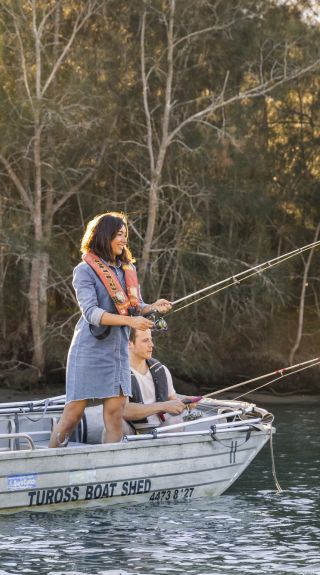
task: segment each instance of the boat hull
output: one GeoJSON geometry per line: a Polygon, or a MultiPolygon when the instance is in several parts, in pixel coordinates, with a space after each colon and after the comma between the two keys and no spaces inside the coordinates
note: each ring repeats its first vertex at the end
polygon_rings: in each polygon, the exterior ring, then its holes
{"type": "Polygon", "coordinates": [[[273,430],[271,424],[257,426],[249,432],[235,430],[213,435],[202,435],[161,438],[117,444],[87,445],[55,449],[43,449],[0,452],[0,513],[9,513],[28,510],[39,511],[67,508],[122,504],[152,503],[185,500],[192,498],[217,496],[226,491],[243,472],[268,440],[273,430]]]}

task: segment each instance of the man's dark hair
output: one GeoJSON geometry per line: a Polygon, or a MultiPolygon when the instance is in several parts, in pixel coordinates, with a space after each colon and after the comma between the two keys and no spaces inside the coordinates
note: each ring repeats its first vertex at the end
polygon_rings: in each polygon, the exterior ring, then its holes
{"type": "Polygon", "coordinates": [[[129,341],[130,341],[134,344],[135,344],[136,338],[136,330],[135,328],[131,328],[130,332],[129,341]]]}

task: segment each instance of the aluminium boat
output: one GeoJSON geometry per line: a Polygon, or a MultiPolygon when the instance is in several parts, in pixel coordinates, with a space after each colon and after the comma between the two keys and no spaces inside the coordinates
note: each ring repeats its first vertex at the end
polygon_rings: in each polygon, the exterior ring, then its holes
{"type": "Polygon", "coordinates": [[[274,431],[272,414],[252,403],[207,398],[200,401],[195,414],[191,410],[180,423],[154,429],[139,435],[127,435],[121,443],[101,444],[99,436],[93,438],[92,427],[98,418],[94,408],[88,409],[67,446],[48,450],[48,443],[52,429],[62,413],[66,397],[60,396],[43,400],[0,404],[0,513],[10,513],[20,511],[43,511],[105,505],[167,502],[217,496],[225,492],[244,471],[271,437],[274,431]]]}

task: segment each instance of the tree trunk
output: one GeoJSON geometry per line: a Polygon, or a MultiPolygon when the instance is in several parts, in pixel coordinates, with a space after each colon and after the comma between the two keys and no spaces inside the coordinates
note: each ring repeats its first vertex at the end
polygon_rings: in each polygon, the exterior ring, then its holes
{"type": "Polygon", "coordinates": [[[146,12],[145,10],[142,22],[141,39],[141,53],[143,96],[147,128],[147,144],[150,160],[151,183],[150,184],[147,228],[144,243],[141,262],[140,273],[141,283],[144,283],[147,275],[150,262],[150,252],[156,228],[156,222],[158,213],[159,197],[159,189],[161,185],[162,175],[167,149],[170,144],[169,131],[169,127],[171,108],[171,104],[173,73],[174,27],[175,0],[170,0],[168,29],[167,30],[167,69],[164,111],[161,126],[161,135],[159,149],[157,156],[153,147],[153,132],[150,108],[148,100],[148,85],[145,58],[145,40],[146,12]]]}
{"type": "MultiPolygon", "coordinates": [[[[0,313],[1,335],[5,341],[6,335],[6,320],[4,298],[4,290],[5,274],[6,276],[5,269],[5,260],[4,247],[0,245],[0,313]]],[[[0,229],[3,229],[3,216],[4,210],[3,201],[0,195],[0,229]]]]}
{"type": "MultiPolygon", "coordinates": [[[[308,284],[308,276],[311,263],[315,248],[314,247],[310,250],[305,267],[302,282],[301,292],[300,296],[299,313],[298,325],[296,337],[295,342],[291,349],[289,356],[289,365],[292,365],[294,360],[295,355],[298,350],[299,349],[303,333],[304,319],[305,302],[306,288],[308,284]]],[[[320,222],[316,228],[316,232],[313,240],[315,243],[318,239],[320,232],[320,222]]]]}
{"type": "Polygon", "coordinates": [[[33,353],[32,364],[38,368],[40,374],[43,373],[45,365],[45,346],[44,344],[46,332],[47,318],[47,294],[48,280],[49,258],[48,253],[44,252],[39,252],[32,257],[31,267],[30,284],[28,297],[29,299],[31,324],[33,336],[33,353]]]}
{"type": "Polygon", "coordinates": [[[141,283],[143,283],[146,278],[148,274],[148,268],[150,260],[150,252],[155,230],[158,211],[158,186],[156,182],[152,182],[150,189],[149,195],[148,218],[146,233],[145,235],[143,248],[141,261],[140,272],[141,283]]]}

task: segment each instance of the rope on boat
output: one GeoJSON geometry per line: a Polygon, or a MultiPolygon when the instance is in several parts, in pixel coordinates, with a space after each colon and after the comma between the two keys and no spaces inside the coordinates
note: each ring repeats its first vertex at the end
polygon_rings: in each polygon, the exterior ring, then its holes
{"type": "Polygon", "coordinates": [[[272,466],[272,473],[277,491],[277,494],[279,494],[283,492],[283,491],[277,478],[275,464],[274,452],[273,447],[273,435],[272,428],[271,426],[270,433],[270,450],[272,466]]]}
{"type": "MultiPolygon", "coordinates": [[[[49,398],[45,400],[44,401],[44,406],[43,404],[44,409],[43,412],[39,412],[41,413],[40,417],[39,417],[35,419],[28,416],[26,412],[21,407],[19,413],[23,414],[27,420],[28,420],[31,422],[36,423],[44,418],[48,410],[50,400],[49,398]]],[[[30,406],[30,412],[34,412],[32,403],[30,406]]]]}
{"type": "MultiPolygon", "coordinates": [[[[237,447],[241,447],[243,445],[249,440],[251,436],[251,432],[255,429],[259,429],[259,428],[251,423],[246,425],[242,422],[242,427],[237,428],[236,430],[239,431],[247,431],[246,435],[244,439],[241,443],[237,442],[237,447]]],[[[222,440],[217,437],[216,436],[217,432],[221,432],[226,430],[222,429],[218,430],[216,425],[212,425],[214,426],[211,426],[211,436],[214,441],[216,441],[225,447],[228,448],[230,447],[230,439],[228,444],[226,440],[222,440]]],[[[228,429],[225,429],[228,431],[233,430],[233,426],[228,429]]],[[[260,424],[262,420],[260,418],[259,422],[260,424]]]]}

